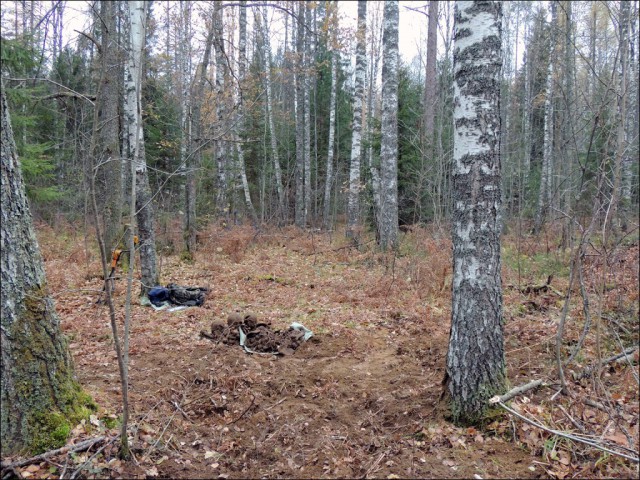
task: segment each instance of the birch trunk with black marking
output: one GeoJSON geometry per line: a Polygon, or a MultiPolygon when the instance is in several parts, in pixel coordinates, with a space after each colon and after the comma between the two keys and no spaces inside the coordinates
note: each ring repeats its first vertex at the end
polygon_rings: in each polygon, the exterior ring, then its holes
{"type": "Polygon", "coordinates": [[[337,40],[338,21],[337,12],[337,2],[329,4],[332,30],[331,45],[331,79],[330,108],[328,144],[324,200],[323,211],[323,228],[328,231],[331,227],[331,218],[330,214],[331,200],[331,191],[333,183],[333,169],[335,138],[337,85],[338,81],[337,72],[338,58],[339,54],[337,40]]]}
{"type": "Polygon", "coordinates": [[[125,98],[127,130],[125,134],[128,138],[126,145],[130,148],[126,155],[133,163],[134,171],[136,216],[141,268],[141,296],[146,296],[149,289],[157,285],[159,281],[158,275],[155,243],[154,216],[151,192],[148,178],[145,153],[144,134],[142,120],[142,95],[143,63],[147,14],[147,6],[145,1],[133,0],[129,2],[129,52],[127,66],[127,76],[125,80],[125,98]]]}
{"type": "Polygon", "coordinates": [[[294,94],[295,98],[294,100],[296,131],[295,130],[296,146],[295,190],[294,220],[296,226],[303,228],[307,222],[304,213],[304,140],[305,136],[304,119],[304,64],[303,60],[304,54],[304,19],[305,5],[302,1],[298,3],[298,10],[297,27],[295,30],[296,63],[295,68],[294,79],[295,89],[294,94]]]}
{"type": "Polygon", "coordinates": [[[380,225],[378,226],[380,234],[379,243],[382,250],[397,249],[398,225],[398,92],[398,62],[399,58],[398,45],[398,2],[386,0],[384,6],[384,15],[382,81],[381,142],[380,167],[380,225]]]}
{"type": "Polygon", "coordinates": [[[486,2],[459,1],[455,3],[454,50],[454,145],[452,233],[453,251],[452,315],[445,384],[450,395],[453,419],[462,423],[474,423],[481,419],[489,398],[504,391],[506,378],[504,357],[500,249],[500,211],[501,207],[500,136],[501,24],[502,4],[496,1],[486,2]]]}
{"type": "Polygon", "coordinates": [[[365,75],[367,63],[366,54],[366,14],[367,8],[365,0],[358,0],[358,7],[356,57],[355,82],[353,106],[352,137],[349,176],[349,188],[347,198],[347,222],[346,237],[358,242],[359,237],[360,209],[361,174],[360,169],[362,134],[363,108],[364,98],[365,75]]]}
{"type": "Polygon", "coordinates": [[[190,60],[191,56],[190,37],[191,2],[187,0],[179,5],[178,40],[179,44],[176,49],[176,60],[180,82],[180,120],[181,124],[180,149],[180,160],[179,171],[184,180],[184,204],[183,227],[184,255],[188,258],[192,258],[196,248],[195,205],[195,181],[191,171],[192,164],[189,149],[191,144],[190,87],[190,60]]]}
{"type": "MultiPolygon", "coordinates": [[[[303,70],[304,74],[304,170],[304,225],[305,227],[311,222],[311,198],[312,194],[311,181],[311,106],[310,102],[312,71],[311,33],[306,31],[304,38],[303,70]]],[[[305,7],[305,21],[307,28],[311,28],[311,10],[308,4],[305,7]]]]}
{"type": "Polygon", "coordinates": [[[618,83],[617,108],[616,116],[617,130],[613,185],[611,196],[611,203],[609,221],[614,231],[624,224],[626,204],[620,204],[625,195],[629,198],[630,191],[626,191],[624,196],[620,193],[627,178],[631,175],[631,162],[628,149],[627,124],[629,120],[627,113],[627,103],[629,94],[628,65],[629,38],[628,38],[631,3],[623,0],[620,4],[620,12],[618,24],[619,40],[619,63],[617,79],[618,83]]]}
{"type": "Polygon", "coordinates": [[[201,164],[202,158],[202,150],[204,143],[204,131],[201,110],[201,106],[204,101],[204,90],[213,41],[214,30],[212,24],[205,40],[205,48],[202,62],[197,68],[194,91],[189,95],[192,104],[191,113],[191,134],[189,138],[189,148],[190,152],[185,162],[185,221],[184,228],[185,250],[182,255],[192,260],[196,249],[196,238],[197,234],[196,221],[196,173],[201,164]]]}
{"type": "Polygon", "coordinates": [[[230,208],[228,190],[229,183],[228,174],[227,142],[226,138],[227,108],[226,87],[225,82],[228,65],[227,65],[224,41],[223,10],[222,2],[214,2],[213,9],[213,21],[215,56],[216,70],[215,78],[216,92],[216,113],[217,127],[215,146],[215,156],[217,169],[216,188],[216,207],[218,218],[222,220],[224,225],[227,225],[230,213],[230,208]]]}
{"type": "Polygon", "coordinates": [[[555,86],[554,67],[556,46],[555,35],[557,24],[556,1],[551,1],[551,7],[552,14],[550,55],[547,76],[544,116],[544,137],[542,169],[540,177],[540,184],[537,207],[534,226],[534,233],[537,234],[541,229],[546,217],[547,211],[550,205],[552,185],[552,176],[554,160],[553,156],[554,140],[554,104],[555,86]]]}
{"type": "Polygon", "coordinates": [[[284,192],[282,180],[282,175],[276,136],[273,107],[272,85],[271,72],[271,51],[266,7],[263,7],[262,12],[263,57],[265,73],[265,79],[266,103],[270,137],[271,152],[273,161],[276,184],[278,206],[277,217],[281,222],[285,217],[284,197],[284,192]]]}
{"type": "Polygon", "coordinates": [[[237,114],[237,120],[234,134],[237,156],[238,174],[244,195],[245,207],[247,212],[251,218],[253,225],[257,226],[258,222],[257,215],[251,197],[246,171],[243,146],[241,140],[240,133],[244,128],[245,122],[244,118],[246,114],[244,104],[243,91],[246,72],[246,66],[247,62],[246,53],[246,37],[247,27],[246,0],[241,0],[239,7],[238,68],[237,114]]]}

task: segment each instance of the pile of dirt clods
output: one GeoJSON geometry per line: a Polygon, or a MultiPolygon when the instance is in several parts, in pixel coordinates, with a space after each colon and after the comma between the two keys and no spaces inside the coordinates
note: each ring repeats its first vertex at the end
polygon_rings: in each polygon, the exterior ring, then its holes
{"type": "Polygon", "coordinates": [[[220,320],[214,320],[211,325],[210,333],[203,330],[200,335],[213,341],[223,343],[227,345],[240,345],[248,353],[265,353],[277,355],[290,355],[303,343],[314,334],[303,325],[294,323],[287,330],[279,331],[274,331],[269,323],[259,322],[256,315],[252,313],[248,313],[243,316],[239,313],[233,313],[228,316],[226,323],[220,320]]]}

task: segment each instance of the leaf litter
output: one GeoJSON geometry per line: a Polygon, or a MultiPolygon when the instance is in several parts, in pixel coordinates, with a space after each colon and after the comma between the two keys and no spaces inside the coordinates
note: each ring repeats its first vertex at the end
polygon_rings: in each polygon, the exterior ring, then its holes
{"type": "MultiPolygon", "coordinates": [[[[116,445],[110,445],[93,458],[92,452],[20,469],[23,478],[58,478],[66,465],[68,473],[87,460],[92,465],[81,472],[83,478],[238,478],[272,476],[298,478],[376,477],[395,478],[508,478],[627,477],[636,473],[635,466],[558,439],[505,415],[499,415],[483,429],[457,427],[446,421],[440,398],[448,338],[450,283],[450,241],[440,233],[417,228],[405,241],[415,250],[395,258],[371,250],[349,248],[338,233],[333,236],[289,228],[258,234],[247,228],[211,229],[191,266],[172,256],[162,258],[162,280],[185,285],[206,285],[210,290],[204,305],[169,314],[134,305],[132,317],[130,383],[131,432],[136,462],[122,462],[116,458],[116,445]],[[200,334],[225,323],[228,317],[250,312],[272,331],[285,331],[293,321],[302,323],[314,331],[314,341],[301,343],[284,357],[248,355],[233,342],[211,341],[200,334]]],[[[81,238],[62,250],[50,228],[40,226],[38,232],[45,256],[47,273],[82,385],[100,405],[98,416],[73,429],[71,441],[118,430],[113,425],[120,413],[120,385],[105,308],[94,303],[101,286],[97,258],[83,251],[81,238]],[[69,257],[84,259],[83,268],[69,268],[69,257]]],[[[563,404],[568,415],[588,433],[602,432],[612,442],[638,441],[638,399],[627,367],[615,365],[604,373],[609,386],[617,384],[614,400],[619,406],[619,419],[570,399],[548,400],[553,392],[542,390],[531,394],[530,402],[514,401],[519,411],[557,428],[576,429],[555,406],[563,404]]],[[[513,385],[532,378],[555,378],[550,336],[555,325],[549,314],[560,311],[553,299],[545,301],[547,311],[515,308],[529,300],[519,292],[505,290],[505,341],[509,379],[513,385]]],[[[617,272],[633,303],[637,291],[627,287],[638,275],[623,269],[617,272]]],[[[121,279],[116,286],[117,309],[123,313],[125,283],[121,279]]],[[[637,244],[626,253],[627,266],[637,265],[637,244]]],[[[588,385],[572,385],[579,395],[588,395],[588,385]]],[[[505,284],[515,274],[505,266],[505,284]]],[[[555,288],[567,287],[559,279],[555,288]]]]}

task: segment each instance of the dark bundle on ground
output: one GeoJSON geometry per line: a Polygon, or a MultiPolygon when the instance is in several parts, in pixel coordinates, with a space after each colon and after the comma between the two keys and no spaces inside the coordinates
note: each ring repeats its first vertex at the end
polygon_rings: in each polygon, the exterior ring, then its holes
{"type": "Polygon", "coordinates": [[[240,328],[246,337],[245,346],[253,352],[288,355],[293,353],[304,341],[304,332],[290,328],[284,331],[274,331],[268,323],[259,323],[256,315],[250,313],[243,316],[237,313],[233,313],[228,316],[226,324],[217,320],[212,322],[210,332],[201,331],[200,335],[216,342],[221,342],[227,345],[240,345],[240,328]]]}

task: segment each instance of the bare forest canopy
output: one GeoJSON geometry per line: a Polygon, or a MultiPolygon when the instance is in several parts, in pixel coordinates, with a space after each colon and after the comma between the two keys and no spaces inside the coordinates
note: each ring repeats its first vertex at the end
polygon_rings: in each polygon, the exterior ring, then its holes
{"type": "MultiPolygon", "coordinates": [[[[331,2],[225,2],[217,13],[214,2],[147,2],[146,43],[142,68],[142,108],[145,155],[152,201],[160,224],[185,210],[184,183],[193,182],[197,228],[217,218],[228,224],[252,222],[286,224],[294,222],[296,209],[304,209],[304,225],[329,227],[345,219],[349,184],[355,87],[356,5],[331,2]],[[296,151],[296,128],[301,121],[306,148],[296,151]],[[245,10],[243,45],[240,38],[241,10],[245,10]],[[331,103],[332,82],[335,86],[335,104],[331,103]],[[203,64],[208,41],[211,51],[203,64]]],[[[517,218],[540,224],[549,219],[573,218],[583,224],[595,214],[628,228],[627,220],[636,218],[638,199],[638,2],[504,2],[501,102],[501,161],[505,220],[517,218]]],[[[113,85],[114,115],[123,118],[127,40],[125,2],[115,2],[113,44],[102,46],[104,25],[100,20],[100,2],[14,2],[2,3],[2,73],[9,98],[18,150],[35,215],[50,222],[59,215],[78,221],[86,210],[86,177],[94,117],[102,67],[101,48],[112,48],[114,63],[107,74],[113,85]]],[[[400,225],[448,221],[451,210],[451,169],[453,150],[453,2],[437,2],[437,32],[428,46],[428,3],[400,2],[400,63],[398,73],[398,213],[400,225]],[[415,23],[425,26],[418,36],[415,23]],[[435,57],[430,71],[428,55],[435,57]]],[[[379,167],[381,134],[382,2],[367,2],[366,64],[363,92],[359,218],[365,226],[376,226],[373,180],[379,167]]],[[[121,157],[126,159],[123,120],[115,125],[121,157]]],[[[124,193],[130,178],[126,161],[110,164],[121,171],[124,193]]]]}

